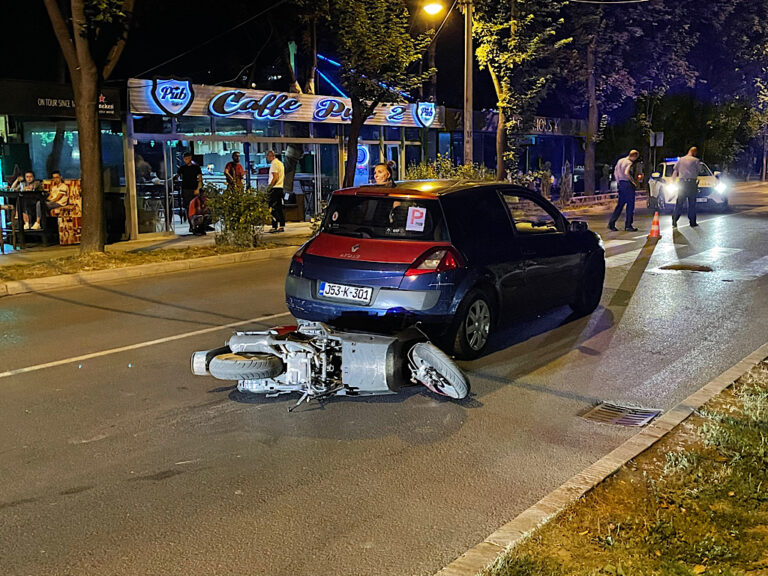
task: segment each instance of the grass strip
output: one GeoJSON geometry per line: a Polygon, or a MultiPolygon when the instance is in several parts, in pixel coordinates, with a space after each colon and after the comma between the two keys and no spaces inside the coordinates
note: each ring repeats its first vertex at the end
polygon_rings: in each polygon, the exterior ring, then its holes
{"type": "Polygon", "coordinates": [[[723,393],[666,437],[511,550],[492,567],[482,572],[483,576],[619,576],[642,575],[687,576],[704,574],[768,576],[768,362],[763,361],[723,393]]]}
{"type": "Polygon", "coordinates": [[[12,281],[80,273],[90,271],[112,269],[154,263],[191,259],[247,251],[279,247],[284,247],[285,244],[261,243],[255,248],[242,248],[218,246],[205,246],[170,249],[135,250],[124,252],[110,252],[55,258],[38,262],[0,266],[0,281],[12,281]]]}

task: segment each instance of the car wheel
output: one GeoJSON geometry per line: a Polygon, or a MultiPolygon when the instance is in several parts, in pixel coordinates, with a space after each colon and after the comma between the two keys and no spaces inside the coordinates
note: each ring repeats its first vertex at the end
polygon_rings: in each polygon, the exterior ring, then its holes
{"type": "Polygon", "coordinates": [[[593,312],[598,306],[601,300],[605,275],[605,261],[602,255],[593,254],[588,259],[583,270],[578,293],[576,297],[569,305],[574,312],[579,315],[587,315],[593,312]]]}
{"type": "Polygon", "coordinates": [[[664,198],[664,193],[663,188],[660,188],[658,195],[656,199],[656,208],[660,213],[664,213],[667,209],[667,205],[664,198]]]}
{"type": "Polygon", "coordinates": [[[254,380],[272,378],[282,373],[283,369],[283,361],[278,357],[270,354],[246,353],[225,353],[211,359],[208,369],[211,375],[218,379],[225,380],[254,380]]]}
{"type": "Polygon", "coordinates": [[[487,347],[495,314],[491,300],[483,290],[475,288],[466,295],[460,306],[452,332],[452,343],[451,348],[455,356],[460,359],[473,359],[479,357],[487,347]]]}

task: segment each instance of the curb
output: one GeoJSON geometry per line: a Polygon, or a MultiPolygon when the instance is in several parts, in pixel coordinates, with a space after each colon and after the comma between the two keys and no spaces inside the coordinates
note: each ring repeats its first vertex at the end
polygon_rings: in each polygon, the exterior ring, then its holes
{"type": "Polygon", "coordinates": [[[90,285],[96,283],[143,277],[149,277],[169,273],[230,264],[263,260],[290,256],[296,252],[297,246],[283,247],[257,250],[182,260],[178,260],[147,264],[95,271],[0,283],[0,297],[51,290],[82,285],[90,285]]]}
{"type": "Polygon", "coordinates": [[[526,538],[535,530],[577,501],[623,466],[660,440],[702,406],[728,388],[755,365],[768,357],[768,342],[712,380],[703,387],[657,419],[653,423],[602,458],[572,478],[511,521],[490,535],[485,540],[464,553],[437,573],[435,576],[474,576],[492,565],[505,553],[526,538]]]}

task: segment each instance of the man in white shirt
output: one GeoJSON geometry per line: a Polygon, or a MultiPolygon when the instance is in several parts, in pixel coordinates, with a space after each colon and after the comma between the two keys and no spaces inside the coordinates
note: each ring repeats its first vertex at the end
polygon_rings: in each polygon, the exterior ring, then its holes
{"type": "Polygon", "coordinates": [[[284,173],[284,165],[276,156],[274,150],[269,150],[266,154],[267,161],[270,163],[268,191],[269,195],[269,205],[272,211],[272,226],[271,233],[281,232],[285,232],[285,221],[283,201],[284,173]]]}
{"type": "Polygon", "coordinates": [[[681,215],[683,206],[687,200],[687,211],[690,227],[697,227],[696,216],[696,200],[698,193],[698,178],[701,161],[697,158],[698,150],[696,147],[691,147],[687,155],[679,159],[674,168],[672,178],[679,178],[679,189],[672,220],[673,227],[677,228],[677,222],[681,215]]]}
{"type": "Polygon", "coordinates": [[[639,157],[639,152],[636,150],[631,150],[627,157],[621,158],[617,163],[614,171],[614,175],[618,186],[618,200],[617,205],[610,218],[608,228],[613,231],[619,230],[614,226],[626,205],[625,231],[637,231],[638,229],[633,226],[633,222],[635,203],[635,189],[637,185],[632,174],[632,168],[634,163],[639,157]]]}

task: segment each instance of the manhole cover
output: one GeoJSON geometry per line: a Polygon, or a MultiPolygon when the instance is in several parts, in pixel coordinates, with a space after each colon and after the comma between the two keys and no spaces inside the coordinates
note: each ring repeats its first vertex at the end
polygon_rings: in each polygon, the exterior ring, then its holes
{"type": "Polygon", "coordinates": [[[662,410],[622,406],[616,404],[604,402],[599,404],[584,415],[585,419],[591,420],[607,424],[611,424],[630,427],[633,426],[639,427],[647,424],[662,413],[662,410]]]}
{"type": "Polygon", "coordinates": [[[707,266],[692,264],[671,264],[660,267],[660,269],[665,270],[685,271],[706,272],[713,272],[712,268],[707,266]]]}

